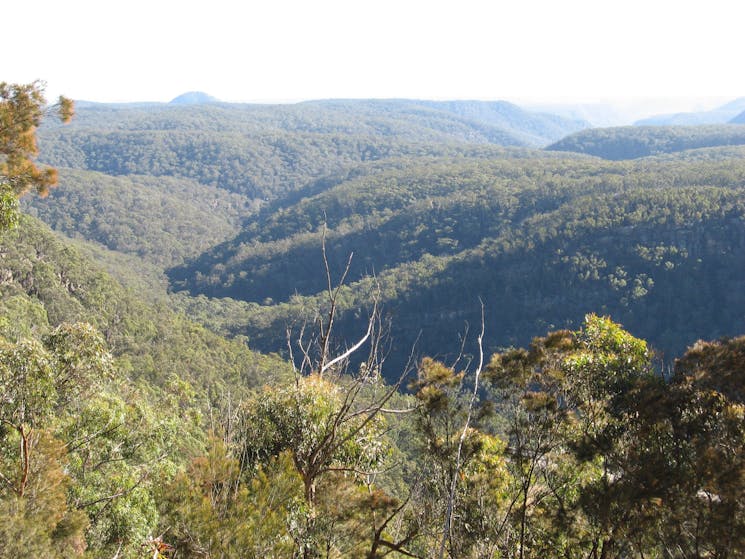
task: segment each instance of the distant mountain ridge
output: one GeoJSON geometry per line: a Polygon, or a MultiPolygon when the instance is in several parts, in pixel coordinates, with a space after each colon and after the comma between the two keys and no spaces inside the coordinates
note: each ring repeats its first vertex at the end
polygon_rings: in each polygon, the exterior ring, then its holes
{"type": "Polygon", "coordinates": [[[499,145],[522,145],[539,147],[555,141],[570,133],[590,127],[589,123],[580,119],[563,117],[545,112],[530,111],[505,101],[436,101],[397,99],[319,100],[290,104],[262,104],[224,103],[202,92],[188,92],[174,99],[169,103],[144,103],[122,104],[79,103],[76,118],[68,129],[86,128],[127,130],[158,129],[162,130],[203,129],[225,131],[254,132],[259,130],[291,132],[332,133],[383,136],[397,134],[403,139],[418,141],[444,140],[474,143],[495,143],[499,145]],[[437,133],[441,138],[433,138],[432,133],[437,133]]]}
{"type": "MultiPolygon", "coordinates": [[[[53,166],[100,172],[113,176],[134,175],[181,178],[240,194],[261,203],[271,201],[303,187],[312,181],[364,162],[404,156],[445,155],[477,150],[485,152],[503,147],[541,147],[589,125],[583,122],[540,113],[531,113],[509,103],[468,101],[450,102],[396,100],[335,100],[306,102],[292,105],[260,105],[225,103],[186,103],[115,105],[86,103],[79,106],[75,120],[68,126],[48,125],[39,130],[40,161],[53,166]]],[[[189,93],[182,101],[196,100],[189,93]]]]}
{"type": "Polygon", "coordinates": [[[221,102],[216,98],[211,96],[203,92],[195,91],[187,92],[178,96],[170,101],[170,104],[175,105],[195,105],[221,102]]]}
{"type": "Polygon", "coordinates": [[[422,100],[372,100],[341,100],[309,101],[304,104],[336,108],[342,107],[361,110],[368,112],[383,111],[393,114],[418,115],[423,116],[428,113],[421,112],[426,110],[449,114],[472,124],[492,126],[504,130],[521,139],[528,145],[536,146],[545,145],[547,139],[558,139],[570,133],[591,127],[586,120],[565,117],[545,112],[527,110],[507,101],[456,100],[444,101],[422,100]]]}
{"type": "Polygon", "coordinates": [[[683,112],[668,114],[656,115],[636,121],[633,125],[640,126],[655,125],[659,126],[666,125],[693,125],[720,124],[731,122],[734,117],[745,111],[745,97],[741,97],[727,103],[719,107],[706,111],[683,112]]]}
{"type": "Polygon", "coordinates": [[[632,126],[584,130],[569,136],[547,147],[548,151],[567,151],[591,155],[611,160],[633,159],[697,149],[730,146],[745,145],[745,127],[729,124],[719,125],[685,126],[632,126]]]}
{"type": "Polygon", "coordinates": [[[735,117],[729,121],[732,124],[745,124],[745,110],[742,110],[744,111],[740,113],[735,117]]]}

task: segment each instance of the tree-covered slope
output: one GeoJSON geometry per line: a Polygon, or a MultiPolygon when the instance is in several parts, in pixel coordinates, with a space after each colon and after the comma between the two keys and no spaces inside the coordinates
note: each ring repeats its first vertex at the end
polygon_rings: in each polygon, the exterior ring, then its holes
{"type": "MultiPolygon", "coordinates": [[[[489,348],[525,342],[545,328],[574,325],[589,311],[605,312],[648,337],[652,344],[672,356],[697,339],[733,335],[745,328],[745,299],[742,295],[745,166],[742,159],[709,154],[709,158],[687,160],[683,157],[638,160],[634,162],[601,162],[588,159],[437,160],[427,165],[352,179],[272,214],[259,214],[242,235],[170,273],[175,286],[188,288],[192,293],[246,300],[249,305],[229,304],[230,311],[212,309],[228,331],[231,313],[235,319],[234,332],[244,331],[258,348],[280,350],[286,327],[307,311],[323,305],[326,281],[321,248],[324,236],[332,277],[339,277],[350,253],[354,253],[348,279],[352,284],[344,292],[342,317],[347,339],[354,339],[361,325],[355,322],[377,288],[392,319],[392,336],[398,355],[405,355],[417,337],[422,353],[457,353],[464,322],[479,323],[479,297],[487,304],[489,348]]],[[[201,299],[198,307],[188,302],[197,314],[209,314],[207,300],[201,299]]]]}
{"type": "Polygon", "coordinates": [[[88,322],[100,331],[117,359],[119,368],[135,378],[145,378],[160,384],[174,374],[204,388],[217,386],[238,387],[256,386],[287,370],[280,359],[265,357],[250,351],[241,341],[228,341],[170,310],[167,306],[147,303],[139,294],[125,289],[80,252],[61,240],[43,224],[30,217],[24,217],[18,229],[0,233],[0,315],[6,319],[2,324],[4,336],[14,339],[32,334],[42,334],[64,322],[88,322]]]}
{"type": "Polygon", "coordinates": [[[39,84],[10,88],[0,83],[0,134],[7,157],[0,157],[0,558],[219,557],[448,557],[624,557],[740,557],[745,546],[745,390],[745,337],[697,343],[672,365],[610,319],[584,310],[612,313],[666,351],[694,338],[741,333],[745,314],[745,147],[707,148],[635,161],[611,162],[574,154],[428,145],[425,154],[347,165],[330,175],[312,177],[248,215],[247,198],[178,178],[113,177],[84,170],[65,170],[69,195],[29,206],[62,230],[88,240],[67,241],[36,219],[18,214],[18,197],[33,189],[43,195],[56,181],[56,171],[35,167],[34,129],[44,101],[39,84]],[[174,295],[172,301],[219,332],[249,334],[252,346],[285,347],[300,359],[291,378],[288,363],[248,351],[243,336],[229,342],[171,310],[165,294],[146,293],[168,262],[176,262],[229,235],[245,217],[243,233],[180,270],[193,289],[221,283],[253,302],[174,295]],[[348,269],[349,285],[334,289],[350,250],[364,257],[348,269]],[[128,290],[92,262],[90,254],[127,279],[128,290]],[[311,269],[322,245],[329,266],[311,269]],[[253,301],[275,292],[279,303],[261,305],[253,301]],[[408,395],[397,392],[413,372],[408,395]],[[387,386],[380,373],[398,381],[387,386]]]}
{"type": "MultiPolygon", "coordinates": [[[[709,201],[719,187],[728,197],[745,185],[740,127],[606,129],[571,135],[585,152],[587,137],[607,151],[613,144],[628,158],[631,144],[636,154],[655,153],[655,157],[620,162],[604,161],[567,151],[498,147],[477,135],[514,112],[512,107],[486,103],[378,101],[322,101],[286,106],[83,106],[75,128],[48,127],[43,133],[45,156],[78,169],[64,172],[75,180],[69,195],[34,203],[34,210],[62,231],[131,255],[142,255],[158,266],[177,265],[168,272],[173,289],[238,300],[220,308],[206,299],[178,301],[222,332],[247,334],[255,347],[276,352],[286,346],[286,326],[322,305],[326,278],[321,249],[324,240],[332,277],[339,277],[353,252],[340,319],[346,340],[356,338],[355,316],[364,317],[375,277],[393,321],[394,342],[405,353],[421,329],[422,352],[456,352],[464,318],[474,324],[478,297],[510,319],[490,329],[492,347],[522,342],[551,325],[573,323],[589,311],[607,312],[637,329],[665,351],[678,352],[697,337],[714,337],[736,326],[734,318],[719,322],[699,308],[694,319],[678,320],[672,332],[659,324],[673,313],[654,297],[690,290],[698,257],[720,270],[716,292],[738,293],[731,280],[736,260],[718,260],[704,248],[700,256],[669,239],[704,237],[719,226],[716,217],[698,215],[694,206],[671,210],[691,193],[699,204],[723,207],[721,201],[709,201]],[[664,251],[686,255],[670,269],[659,269],[633,251],[664,251]],[[596,222],[598,212],[616,202],[635,216],[629,223],[596,222]],[[580,244],[575,228],[564,223],[577,208],[595,208],[574,219],[589,231],[580,244]],[[590,261],[589,283],[577,283],[568,270],[590,261]],[[670,212],[690,216],[671,233],[670,212]],[[657,310],[647,317],[640,309],[646,304],[657,310]],[[114,176],[97,174],[83,170],[93,167],[114,176]]],[[[729,255],[725,239],[709,244],[729,255]]],[[[733,244],[737,239],[737,214],[731,232],[733,244]]],[[[736,295],[727,308],[739,309],[736,295]]],[[[110,258],[113,268],[121,269],[121,262],[110,258]]]]}
{"type": "Polygon", "coordinates": [[[358,168],[346,176],[324,181],[325,188],[316,194],[309,193],[294,203],[271,206],[249,219],[240,235],[214,248],[198,258],[170,272],[171,280],[182,287],[204,293],[260,301],[266,298],[285,300],[295,293],[309,294],[321,290],[326,280],[319,248],[325,234],[333,272],[339,274],[350,253],[356,253],[348,278],[356,279],[420,257],[424,254],[451,254],[472,246],[507,223],[518,214],[536,206],[547,208],[559,203],[564,193],[539,181],[547,173],[566,178],[568,184],[581,180],[584,165],[578,160],[567,162],[540,152],[505,152],[500,159],[474,158],[424,158],[389,161],[385,167],[358,168]]]}
{"type": "MultiPolygon", "coordinates": [[[[603,197],[583,199],[581,208],[567,207],[534,219],[475,248],[453,256],[427,256],[377,275],[384,306],[391,314],[395,356],[403,353],[418,340],[419,352],[455,356],[459,349],[458,336],[469,322],[473,326],[479,323],[479,298],[487,307],[487,341],[489,349],[526,342],[545,327],[575,327],[586,311],[594,310],[608,314],[649,337],[650,343],[669,357],[698,338],[734,335],[745,328],[743,288],[745,221],[740,192],[692,188],[683,190],[669,189],[653,193],[635,192],[614,199],[610,209],[603,197]]],[[[252,308],[246,332],[258,347],[273,343],[271,332],[280,332],[302,309],[323,303],[322,295],[307,301],[297,297],[277,307],[252,308]]],[[[351,337],[361,327],[353,319],[377,287],[369,280],[354,285],[345,293],[346,317],[342,319],[351,337]]]]}
{"type": "Polygon", "coordinates": [[[407,101],[337,101],[274,106],[217,104],[203,105],[105,105],[81,104],[74,122],[68,127],[49,126],[40,132],[40,145],[43,161],[51,165],[97,171],[112,175],[129,175],[133,174],[187,178],[260,200],[274,199],[294,190],[311,180],[361,162],[405,155],[441,154],[454,144],[544,145],[584,125],[548,115],[529,113],[511,105],[467,103],[442,104],[407,101]]]}
{"type": "Polygon", "coordinates": [[[219,296],[229,296],[257,302],[268,298],[283,301],[296,294],[312,294],[322,289],[326,281],[320,254],[321,241],[324,236],[333,274],[340,274],[349,254],[355,252],[348,278],[353,281],[371,273],[377,273],[426,255],[441,256],[457,254],[524,221],[572,203],[583,195],[616,196],[631,189],[670,186],[722,185],[736,187],[745,179],[745,166],[736,159],[686,160],[676,158],[625,163],[603,163],[583,158],[557,157],[537,152],[507,154],[501,159],[438,158],[407,160],[405,164],[357,174],[286,206],[270,207],[248,219],[239,236],[218,246],[196,259],[170,272],[171,279],[189,290],[219,296]]]}
{"type": "Polygon", "coordinates": [[[592,155],[611,160],[631,159],[701,148],[722,146],[745,145],[745,128],[738,125],[722,125],[692,126],[634,126],[585,130],[571,135],[547,147],[547,150],[568,151],[592,155]]]}
{"type": "Polygon", "coordinates": [[[239,232],[241,219],[252,210],[252,206],[245,197],[186,179],[137,175],[114,177],[100,173],[73,169],[61,169],[59,184],[46,198],[28,198],[23,201],[24,209],[42,220],[54,229],[70,237],[94,241],[114,251],[138,256],[163,268],[181,263],[184,258],[196,256],[214,245],[231,237],[239,232]]]}
{"type": "Polygon", "coordinates": [[[274,132],[260,136],[232,132],[188,131],[64,131],[57,132],[55,137],[46,134],[41,143],[45,161],[56,166],[93,170],[112,175],[145,175],[191,179],[201,184],[216,187],[260,201],[273,200],[296,190],[315,178],[343,170],[353,164],[395,156],[413,156],[441,153],[443,149],[431,144],[406,142],[397,138],[389,139],[366,136],[274,132]]]}

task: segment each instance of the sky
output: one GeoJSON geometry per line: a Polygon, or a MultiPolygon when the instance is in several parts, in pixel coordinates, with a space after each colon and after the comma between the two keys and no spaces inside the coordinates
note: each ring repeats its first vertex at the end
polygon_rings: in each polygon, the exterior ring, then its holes
{"type": "Polygon", "coordinates": [[[5,52],[0,63],[0,80],[17,84],[44,79],[50,99],[62,93],[74,99],[104,102],[167,101],[187,91],[203,91],[223,101],[280,102],[325,98],[507,99],[525,104],[551,102],[592,102],[667,98],[673,109],[708,108],[745,94],[745,74],[742,70],[742,14],[735,0],[687,1],[641,0],[425,0],[201,0],[36,0],[32,3],[6,2],[2,10],[5,52]]]}

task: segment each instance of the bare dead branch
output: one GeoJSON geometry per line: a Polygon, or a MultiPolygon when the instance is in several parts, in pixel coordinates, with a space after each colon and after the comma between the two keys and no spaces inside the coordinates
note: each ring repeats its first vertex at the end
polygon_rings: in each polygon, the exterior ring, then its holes
{"type": "Polygon", "coordinates": [[[483,339],[485,328],[484,303],[479,299],[481,306],[481,329],[477,340],[479,351],[479,362],[475,374],[473,391],[470,399],[465,423],[459,439],[456,455],[456,460],[453,473],[444,522],[442,538],[440,543],[439,558],[442,559],[444,555],[446,543],[449,538],[451,528],[453,511],[457,482],[462,464],[462,449],[469,429],[474,407],[478,396],[479,379],[483,366],[484,359],[483,344],[483,339]]]}
{"type": "Polygon", "coordinates": [[[461,337],[461,343],[458,355],[457,357],[451,366],[452,370],[456,368],[461,359],[464,354],[464,350],[465,346],[468,336],[470,326],[468,322],[469,321],[465,321],[465,326],[463,335],[461,337]]]}
{"type": "Polygon", "coordinates": [[[320,351],[318,369],[320,376],[328,368],[325,365],[328,358],[329,348],[337,307],[338,295],[345,282],[350,269],[353,256],[351,252],[341,277],[335,288],[334,288],[331,277],[331,270],[327,255],[326,246],[326,224],[324,223],[322,238],[322,255],[327,281],[327,293],[329,300],[329,308],[325,323],[319,315],[320,351]]]}
{"type": "Polygon", "coordinates": [[[348,358],[360,348],[369,338],[373,330],[373,322],[374,318],[371,317],[370,321],[369,321],[367,330],[363,337],[353,346],[343,353],[325,364],[322,363],[319,370],[319,374],[321,375],[334,365],[348,358]]]}
{"type": "Polygon", "coordinates": [[[286,329],[286,343],[288,348],[289,354],[289,360],[292,367],[293,373],[297,375],[299,370],[296,368],[293,350],[292,347],[292,330],[289,325],[286,329]]]}
{"type": "Polygon", "coordinates": [[[424,557],[420,555],[408,551],[403,548],[405,544],[390,542],[386,540],[382,539],[379,542],[379,544],[392,550],[400,554],[405,556],[410,557],[417,559],[424,559],[424,557]]]}
{"type": "Polygon", "coordinates": [[[405,414],[413,412],[418,410],[418,407],[414,407],[412,408],[399,409],[381,408],[379,410],[380,413],[397,415],[395,414],[405,414]]]}
{"type": "Polygon", "coordinates": [[[305,323],[303,325],[298,336],[297,343],[303,356],[302,362],[300,366],[300,373],[308,372],[312,370],[312,358],[311,358],[309,345],[304,347],[303,343],[305,328],[305,323]]]}

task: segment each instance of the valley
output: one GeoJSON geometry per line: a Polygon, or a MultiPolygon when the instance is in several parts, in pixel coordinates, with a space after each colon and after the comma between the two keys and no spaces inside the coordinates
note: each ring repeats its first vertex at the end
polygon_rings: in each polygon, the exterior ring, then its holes
{"type": "MultiPolygon", "coordinates": [[[[163,274],[155,284],[166,287],[178,307],[226,335],[247,335],[253,349],[284,353],[288,324],[308,319],[323,301],[327,282],[321,247],[325,243],[331,276],[338,279],[352,255],[339,312],[342,339],[354,338],[372,304],[373,290],[390,324],[394,355],[438,355],[447,360],[461,351],[460,335],[478,321],[481,300],[487,308],[486,350],[525,344],[548,328],[577,326],[587,312],[606,313],[646,339],[668,362],[696,340],[738,334],[745,314],[740,275],[743,232],[742,195],[745,136],[737,125],[589,128],[589,124],[523,110],[506,103],[398,101],[322,101],[275,107],[213,103],[190,105],[81,105],[73,125],[40,130],[41,161],[61,168],[61,186],[47,199],[33,201],[28,210],[68,236],[94,243],[111,252],[141,257],[163,274]]],[[[391,379],[404,362],[393,357],[391,379]]]]}
{"type": "MultiPolygon", "coordinates": [[[[205,94],[188,93],[169,103],[105,104],[77,102],[71,124],[54,120],[36,83],[19,89],[3,84],[0,114],[0,316],[0,557],[341,559],[346,557],[691,559],[740,557],[745,549],[745,335],[745,129],[736,123],[736,101],[708,114],[677,115],[671,122],[608,128],[499,101],[327,100],[278,105],[223,103],[205,94]]],[[[62,99],[57,107],[64,122],[71,106],[62,99]]]]}

